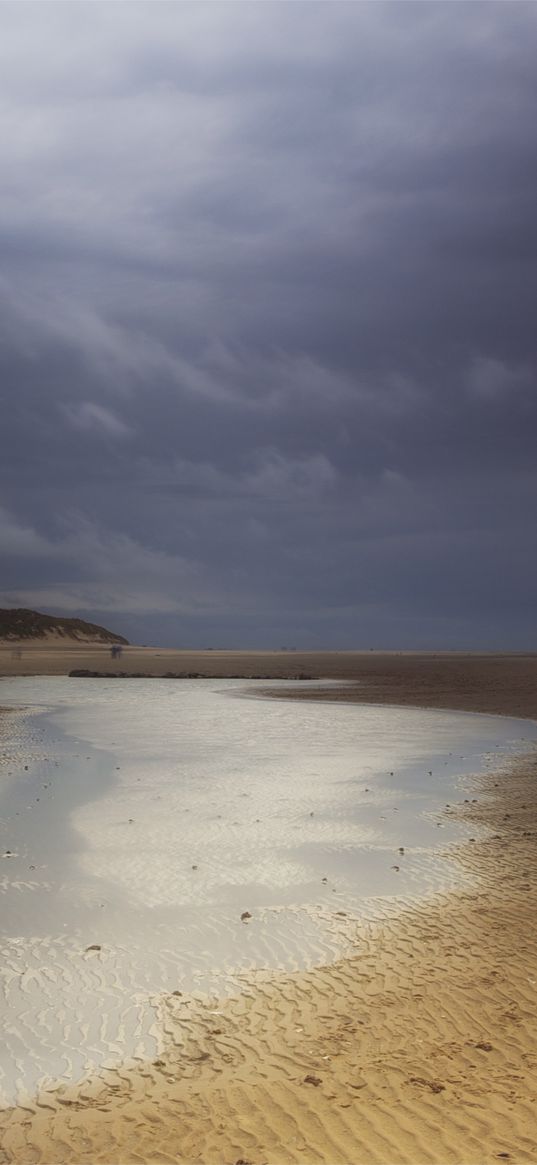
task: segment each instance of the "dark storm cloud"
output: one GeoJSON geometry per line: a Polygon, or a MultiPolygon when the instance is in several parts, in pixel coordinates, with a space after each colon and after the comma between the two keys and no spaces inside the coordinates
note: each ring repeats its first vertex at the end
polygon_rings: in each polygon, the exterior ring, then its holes
{"type": "Polygon", "coordinates": [[[424,4],[3,5],[0,56],[3,175],[0,222],[3,261],[0,283],[4,436],[0,530],[4,564],[2,601],[101,618],[140,640],[256,645],[535,646],[536,354],[534,316],[537,288],[537,97],[534,76],[537,12],[533,5],[424,4]]]}

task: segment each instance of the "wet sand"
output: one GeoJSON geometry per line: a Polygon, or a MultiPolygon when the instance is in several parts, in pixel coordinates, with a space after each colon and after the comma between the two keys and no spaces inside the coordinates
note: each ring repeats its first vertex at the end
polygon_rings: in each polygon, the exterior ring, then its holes
{"type": "Polygon", "coordinates": [[[339,692],[319,693],[319,698],[335,698],[372,703],[387,703],[537,717],[537,653],[515,654],[328,652],[274,652],[184,651],[134,647],[124,648],[120,660],[112,660],[109,648],[103,645],[67,644],[54,640],[47,643],[22,644],[21,658],[14,658],[13,645],[0,643],[0,675],[64,675],[76,667],[115,674],[122,672],[160,676],[169,672],[214,677],[228,676],[284,679],[301,677],[342,679],[346,686],[339,692]]]}
{"type": "MultiPolygon", "coordinates": [[[[107,1071],[79,1085],[55,1085],[0,1116],[4,1161],[23,1163],[128,1162],[279,1163],[464,1163],[537,1160],[537,1035],[535,1017],[537,942],[534,923],[537,892],[536,842],[537,762],[534,754],[515,761],[507,772],[482,775],[472,799],[444,810],[491,830],[486,840],[465,843],[457,859],[479,879],[475,891],[452,893],[420,908],[407,903],[399,915],[355,925],[352,956],[312,972],[245,975],[242,994],[222,1001],[171,994],[158,1000],[166,1036],[163,1050],[153,1063],[107,1071]]],[[[166,658],[166,670],[221,674],[292,675],[300,672],[355,681],[364,687],[337,692],[340,698],[476,710],[537,718],[537,656],[358,656],[350,653],[237,655],[212,653],[166,658]]],[[[120,665],[126,671],[159,669],[164,654],[126,650],[120,665]]],[[[92,663],[72,663],[40,648],[40,667],[67,670],[92,663]]],[[[26,648],[18,664],[37,666],[26,648]]]]}

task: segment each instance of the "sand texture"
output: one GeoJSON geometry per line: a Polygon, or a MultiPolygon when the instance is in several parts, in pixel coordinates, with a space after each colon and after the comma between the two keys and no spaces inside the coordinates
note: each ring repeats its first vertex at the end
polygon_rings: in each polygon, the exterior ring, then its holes
{"type": "MultiPolygon", "coordinates": [[[[537,1038],[534,1001],[537,988],[536,867],[537,760],[533,751],[504,771],[483,774],[472,798],[444,810],[473,823],[479,840],[460,846],[457,859],[475,877],[475,889],[438,896],[427,906],[403,905],[402,913],[350,924],[351,954],[335,964],[309,972],[244,974],[241,992],[224,1000],[169,993],[157,999],[164,1042],[156,1060],[104,1071],[80,1084],[54,1083],[0,1116],[1,1161],[22,1163],[173,1162],[234,1163],[341,1162],[385,1165],[537,1161],[537,1038]]],[[[300,670],[349,679],[371,684],[364,696],[374,702],[414,703],[537,716],[537,662],[535,657],[332,656],[332,674],[325,656],[291,661],[300,670]]],[[[254,674],[268,673],[270,657],[245,657],[254,674]]],[[[290,669],[288,657],[273,657],[273,666],[290,669]]],[[[100,952],[92,952],[97,975],[100,952]]]]}
{"type": "MultiPolygon", "coordinates": [[[[20,647],[21,655],[17,656],[17,646],[0,642],[0,675],[65,675],[78,668],[114,673],[122,672],[160,676],[170,673],[184,675],[283,678],[307,677],[341,679],[346,683],[336,698],[373,703],[387,703],[537,717],[537,653],[513,654],[331,652],[270,652],[184,651],[134,647],[123,648],[120,660],[112,660],[108,646],[25,641],[20,647]]],[[[335,698],[334,691],[319,693],[319,698],[335,698]]]]}

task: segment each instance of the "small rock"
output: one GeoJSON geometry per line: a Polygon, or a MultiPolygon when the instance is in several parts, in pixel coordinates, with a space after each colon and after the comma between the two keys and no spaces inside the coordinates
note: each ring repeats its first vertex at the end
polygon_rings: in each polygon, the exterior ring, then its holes
{"type": "Polygon", "coordinates": [[[493,1045],[487,1042],[480,1042],[476,1043],[475,1047],[486,1052],[489,1052],[493,1050],[493,1045]]]}
{"type": "Polygon", "coordinates": [[[394,865],[390,868],[397,872],[401,871],[400,870],[400,868],[398,865],[394,865]]]}
{"type": "Polygon", "coordinates": [[[245,922],[246,921],[252,917],[251,913],[248,911],[244,911],[241,915],[241,921],[245,922]]]}
{"type": "Polygon", "coordinates": [[[410,1078],[410,1082],[416,1084],[429,1088],[431,1092],[437,1094],[445,1090],[445,1086],[439,1082],[434,1080],[428,1080],[424,1078],[410,1078]]]}
{"type": "Polygon", "coordinates": [[[101,945],[97,944],[92,944],[85,948],[85,952],[96,951],[100,952],[102,948],[101,949],[101,945]]]}
{"type": "Polygon", "coordinates": [[[310,1084],[317,1087],[322,1083],[322,1079],[312,1074],[308,1074],[304,1079],[304,1083],[310,1084]]]}

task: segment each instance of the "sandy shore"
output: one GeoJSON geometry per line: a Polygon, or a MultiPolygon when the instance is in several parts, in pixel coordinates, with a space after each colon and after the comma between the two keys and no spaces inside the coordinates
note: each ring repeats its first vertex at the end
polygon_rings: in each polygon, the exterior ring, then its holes
{"type": "Polygon", "coordinates": [[[261,677],[282,679],[302,677],[342,679],[347,686],[338,693],[328,692],[325,697],[367,702],[457,709],[537,718],[537,654],[391,653],[361,652],[273,652],[183,651],[134,647],[124,647],[120,661],[110,659],[110,648],[102,645],[52,643],[22,644],[20,658],[15,657],[13,645],[0,643],[0,675],[67,675],[71,669],[80,668],[113,673],[124,672],[160,676],[168,672],[213,677],[261,677]]]}
{"type": "MultiPolygon", "coordinates": [[[[140,1067],[110,1071],[76,1086],[57,1085],[0,1116],[4,1162],[127,1163],[131,1162],[276,1163],[481,1163],[501,1160],[537,1162],[537,1035],[535,1017],[537,938],[535,933],[537,760],[531,755],[514,763],[509,772],[481,777],[472,801],[445,809],[491,829],[487,839],[460,847],[458,859],[478,876],[477,890],[444,897],[418,909],[407,903],[400,916],[355,926],[355,954],[332,966],[306,973],[245,976],[243,994],[224,1001],[170,995],[159,1000],[167,1044],[158,1060],[140,1067]]],[[[120,666],[128,671],[195,671],[209,674],[290,675],[304,673],[356,681],[361,687],[341,689],[340,698],[476,710],[537,718],[537,657],[320,654],[165,653],[127,649],[120,666]]],[[[25,648],[22,660],[0,659],[0,672],[10,665],[54,675],[78,666],[100,669],[107,652],[84,648],[72,664],[70,651],[25,648]]]]}

